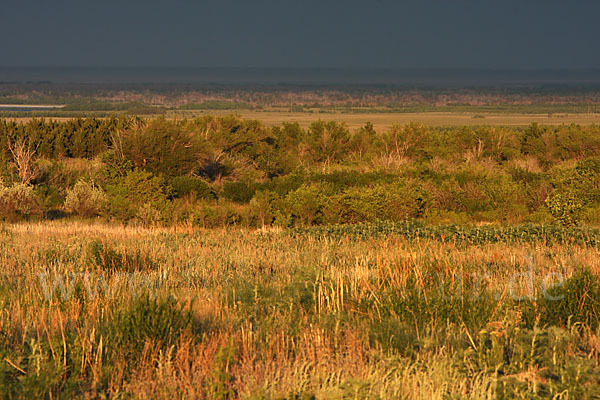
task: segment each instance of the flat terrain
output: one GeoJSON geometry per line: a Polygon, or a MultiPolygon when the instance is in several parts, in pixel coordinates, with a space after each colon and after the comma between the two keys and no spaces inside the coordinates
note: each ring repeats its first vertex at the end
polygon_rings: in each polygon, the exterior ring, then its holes
{"type": "MultiPolygon", "coordinates": [[[[169,116],[173,118],[180,118],[184,116],[221,115],[235,114],[247,119],[255,119],[261,121],[268,126],[280,125],[286,122],[297,122],[303,127],[308,127],[312,122],[320,120],[342,122],[346,123],[351,130],[363,126],[368,122],[372,122],[376,130],[384,130],[395,124],[404,125],[412,122],[416,122],[431,126],[468,126],[485,125],[508,126],[527,126],[534,122],[544,125],[578,124],[583,125],[600,124],[600,114],[549,114],[467,113],[442,112],[420,113],[316,113],[294,112],[262,111],[219,110],[215,111],[197,112],[173,115],[169,116]]],[[[73,117],[44,117],[48,119],[63,121],[71,119],[73,117]]],[[[15,121],[28,121],[32,117],[5,118],[15,121]]]]}
{"type": "Polygon", "coordinates": [[[362,113],[353,114],[333,113],[324,113],[262,112],[251,111],[238,113],[244,118],[255,119],[262,121],[267,125],[279,125],[285,122],[297,122],[304,127],[319,119],[330,121],[344,122],[353,129],[363,126],[368,122],[372,122],[376,129],[386,129],[395,124],[403,125],[413,122],[417,122],[432,126],[451,126],[495,125],[524,126],[535,122],[546,125],[557,125],[574,123],[583,125],[600,124],[600,114],[492,114],[464,113],[362,113]]]}
{"type": "Polygon", "coordinates": [[[0,104],[0,109],[7,109],[9,110],[15,108],[19,108],[40,109],[52,109],[56,108],[56,109],[64,107],[63,105],[54,105],[38,104],[34,105],[26,104],[0,104]]]}
{"type": "Polygon", "coordinates": [[[600,269],[596,232],[527,235],[467,229],[449,236],[447,231],[414,239],[374,228],[352,227],[323,230],[206,230],[121,227],[97,224],[48,223],[5,225],[0,230],[1,287],[0,398],[94,398],[337,399],[558,398],[595,398],[599,393],[598,284],[577,266],[585,265],[596,275],[600,269]],[[552,277],[564,277],[566,290],[564,301],[531,300],[524,274],[529,270],[536,286],[550,283],[552,277]],[[588,301],[578,302],[585,292],[588,301]]]}

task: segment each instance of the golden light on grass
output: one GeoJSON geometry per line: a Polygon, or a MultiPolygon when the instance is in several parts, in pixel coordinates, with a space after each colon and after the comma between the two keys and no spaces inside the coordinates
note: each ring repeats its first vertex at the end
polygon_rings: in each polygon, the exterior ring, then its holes
{"type": "MultiPolygon", "coordinates": [[[[185,231],[71,222],[5,224],[1,232],[0,255],[3,264],[0,327],[11,350],[4,358],[4,370],[13,375],[51,377],[49,383],[31,387],[58,394],[66,382],[78,382],[80,395],[128,393],[134,397],[231,398],[282,398],[291,394],[310,394],[318,398],[375,398],[442,399],[452,395],[473,398],[495,398],[498,388],[517,380],[528,391],[551,387],[542,368],[530,363],[504,377],[496,371],[456,364],[459,357],[492,357],[480,335],[488,335],[499,343],[516,338],[518,302],[513,307],[507,285],[514,275],[531,269],[537,282],[550,272],[570,277],[584,264],[595,274],[600,273],[600,248],[574,244],[502,243],[463,245],[435,239],[409,240],[396,235],[360,240],[293,236],[282,230],[205,230],[185,231]],[[477,312],[479,303],[491,307],[481,325],[466,314],[464,323],[451,322],[448,315],[433,309],[443,305],[432,288],[442,282],[454,296],[462,278],[469,284],[479,278],[496,297],[475,304],[470,312],[477,312]],[[146,289],[156,300],[171,297],[194,317],[170,346],[164,347],[158,338],[173,335],[161,320],[132,310],[146,289]],[[120,257],[139,252],[153,261],[148,270],[126,274],[101,270],[93,261],[90,244],[97,240],[120,257]],[[432,320],[416,314],[404,319],[395,314],[412,301],[423,301],[432,320]],[[40,276],[53,286],[52,277],[62,276],[68,297],[55,285],[52,299],[45,298],[40,276]],[[140,346],[134,365],[122,351],[133,351],[123,343],[140,346]],[[85,281],[99,278],[105,280],[92,295],[85,281]],[[123,327],[123,317],[145,322],[123,327]]],[[[597,350],[596,332],[584,329],[570,339],[597,350]]],[[[574,356],[568,347],[559,348],[560,357],[574,356]]],[[[178,319],[178,308],[159,309],[178,319]]],[[[472,290],[452,307],[460,307],[461,301],[471,301],[472,290]]],[[[598,351],[589,353],[594,363],[598,363],[598,351]]],[[[527,287],[520,281],[514,288],[527,287]]]]}

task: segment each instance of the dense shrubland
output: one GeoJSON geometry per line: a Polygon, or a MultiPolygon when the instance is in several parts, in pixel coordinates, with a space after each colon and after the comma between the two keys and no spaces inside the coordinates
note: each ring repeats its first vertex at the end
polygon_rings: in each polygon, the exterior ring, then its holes
{"type": "Polygon", "coordinates": [[[600,129],[595,126],[532,126],[519,128],[493,127],[428,127],[416,124],[396,126],[384,132],[376,132],[370,124],[352,132],[343,124],[318,120],[305,130],[293,122],[270,128],[255,120],[208,116],[191,120],[145,119],[134,117],[76,119],[63,122],[33,119],[25,124],[0,120],[0,213],[4,219],[55,217],[63,214],[89,218],[98,216],[117,221],[159,224],[182,223],[208,227],[228,225],[257,226],[265,225],[296,226],[418,219],[437,224],[474,222],[523,223],[595,224],[600,222],[600,129]]]}

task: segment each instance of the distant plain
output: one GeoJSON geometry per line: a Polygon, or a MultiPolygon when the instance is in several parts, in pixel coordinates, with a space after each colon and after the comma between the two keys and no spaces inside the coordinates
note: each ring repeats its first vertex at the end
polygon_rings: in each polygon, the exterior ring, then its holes
{"type": "MultiPolygon", "coordinates": [[[[298,123],[301,127],[305,128],[315,121],[334,121],[340,123],[345,123],[352,131],[370,122],[378,132],[387,129],[394,125],[405,125],[411,123],[419,123],[429,126],[479,126],[483,125],[496,126],[527,126],[533,123],[537,123],[541,125],[568,125],[572,124],[585,125],[600,125],[600,113],[580,114],[573,113],[545,114],[488,113],[440,112],[406,113],[338,113],[332,112],[322,113],[242,110],[210,110],[204,111],[168,113],[168,117],[173,119],[192,118],[204,115],[237,115],[245,119],[257,120],[268,126],[279,126],[285,123],[298,123]]],[[[34,117],[6,117],[7,120],[26,122],[34,117]]],[[[71,117],[53,117],[49,116],[43,118],[61,121],[72,119],[71,117]]]]}

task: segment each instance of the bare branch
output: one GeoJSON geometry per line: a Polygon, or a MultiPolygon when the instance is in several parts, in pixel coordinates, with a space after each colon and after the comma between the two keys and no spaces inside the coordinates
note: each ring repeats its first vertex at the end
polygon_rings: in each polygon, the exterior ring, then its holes
{"type": "Polygon", "coordinates": [[[9,140],[8,145],[9,149],[12,155],[17,169],[17,173],[20,179],[22,184],[28,184],[36,177],[38,170],[35,168],[34,159],[37,148],[32,148],[29,142],[22,138],[19,138],[13,142],[9,140]]]}

